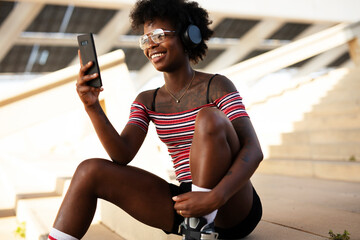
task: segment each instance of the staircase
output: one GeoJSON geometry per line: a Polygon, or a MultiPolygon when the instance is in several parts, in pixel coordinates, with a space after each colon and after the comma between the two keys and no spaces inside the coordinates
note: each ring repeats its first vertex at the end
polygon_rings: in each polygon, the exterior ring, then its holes
{"type": "Polygon", "coordinates": [[[270,146],[267,159],[262,162],[259,172],[297,176],[314,177],[328,179],[360,182],[360,72],[360,68],[353,68],[344,77],[337,82],[334,86],[309,112],[305,113],[303,119],[298,121],[293,124],[293,131],[281,134],[281,143],[279,144],[270,146]]]}
{"type": "MultiPolygon", "coordinates": [[[[45,75],[20,86],[14,91],[0,96],[0,113],[1,117],[0,148],[0,239],[12,240],[19,239],[13,233],[20,224],[24,222],[26,231],[26,240],[46,240],[71,178],[78,164],[84,159],[92,157],[107,157],[79,100],[74,89],[78,66],[74,65],[50,74],[45,75]]],[[[128,72],[124,60],[124,53],[119,50],[99,57],[99,63],[102,70],[103,84],[107,87],[100,99],[115,127],[122,126],[127,119],[127,115],[123,117],[120,113],[128,113],[133,91],[128,72]],[[118,102],[124,102],[124,108],[118,106],[118,102]],[[113,75],[118,76],[122,81],[118,81],[113,75]]],[[[103,224],[101,220],[101,212],[97,211],[93,222],[87,234],[83,239],[87,240],[104,239],[122,240],[120,236],[103,224]]]]}

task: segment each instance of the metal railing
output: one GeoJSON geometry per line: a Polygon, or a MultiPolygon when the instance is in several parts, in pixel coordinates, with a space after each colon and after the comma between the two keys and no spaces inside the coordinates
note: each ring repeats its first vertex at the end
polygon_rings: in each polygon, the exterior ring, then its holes
{"type": "Polygon", "coordinates": [[[235,65],[222,71],[221,73],[227,76],[235,82],[237,81],[241,81],[247,84],[252,83],[264,76],[302,61],[327,51],[342,45],[349,43],[360,36],[360,22],[358,22],[349,24],[343,23],[310,36],[273,50],[235,65]]]}

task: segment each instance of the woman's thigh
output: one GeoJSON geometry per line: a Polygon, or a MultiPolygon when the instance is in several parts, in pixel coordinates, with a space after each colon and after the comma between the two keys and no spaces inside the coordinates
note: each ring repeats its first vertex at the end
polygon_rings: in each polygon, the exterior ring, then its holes
{"type": "Polygon", "coordinates": [[[129,166],[122,166],[107,160],[97,159],[91,159],[82,163],[80,168],[86,169],[81,171],[91,171],[90,175],[93,179],[90,180],[96,190],[95,193],[97,197],[108,201],[116,205],[138,220],[148,225],[166,230],[171,230],[173,224],[174,212],[169,185],[166,181],[151,173],[135,167],[129,166]]]}

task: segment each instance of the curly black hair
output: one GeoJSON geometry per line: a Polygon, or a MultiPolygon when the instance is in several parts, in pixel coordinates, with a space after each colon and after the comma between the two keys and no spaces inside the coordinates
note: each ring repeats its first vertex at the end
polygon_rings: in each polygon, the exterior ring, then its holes
{"type": "Polygon", "coordinates": [[[134,30],[138,29],[144,25],[148,21],[152,21],[159,18],[168,20],[175,28],[179,35],[184,33],[189,25],[192,24],[196,25],[200,30],[202,37],[202,41],[194,47],[186,44],[182,40],[185,50],[188,54],[190,60],[195,64],[202,60],[205,55],[208,48],[205,42],[212,36],[213,32],[208,26],[212,23],[209,19],[208,12],[203,8],[199,6],[198,2],[183,0],[138,0],[130,13],[131,25],[134,30]]]}

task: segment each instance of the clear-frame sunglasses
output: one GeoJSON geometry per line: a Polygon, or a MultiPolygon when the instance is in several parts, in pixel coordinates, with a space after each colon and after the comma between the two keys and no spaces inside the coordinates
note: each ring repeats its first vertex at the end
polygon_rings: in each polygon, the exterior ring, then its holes
{"type": "Polygon", "coordinates": [[[159,29],[155,29],[149,33],[142,35],[139,40],[139,44],[141,49],[144,50],[150,47],[150,38],[156,44],[158,44],[164,41],[166,37],[165,36],[169,33],[175,33],[176,31],[167,30],[159,29]]]}

